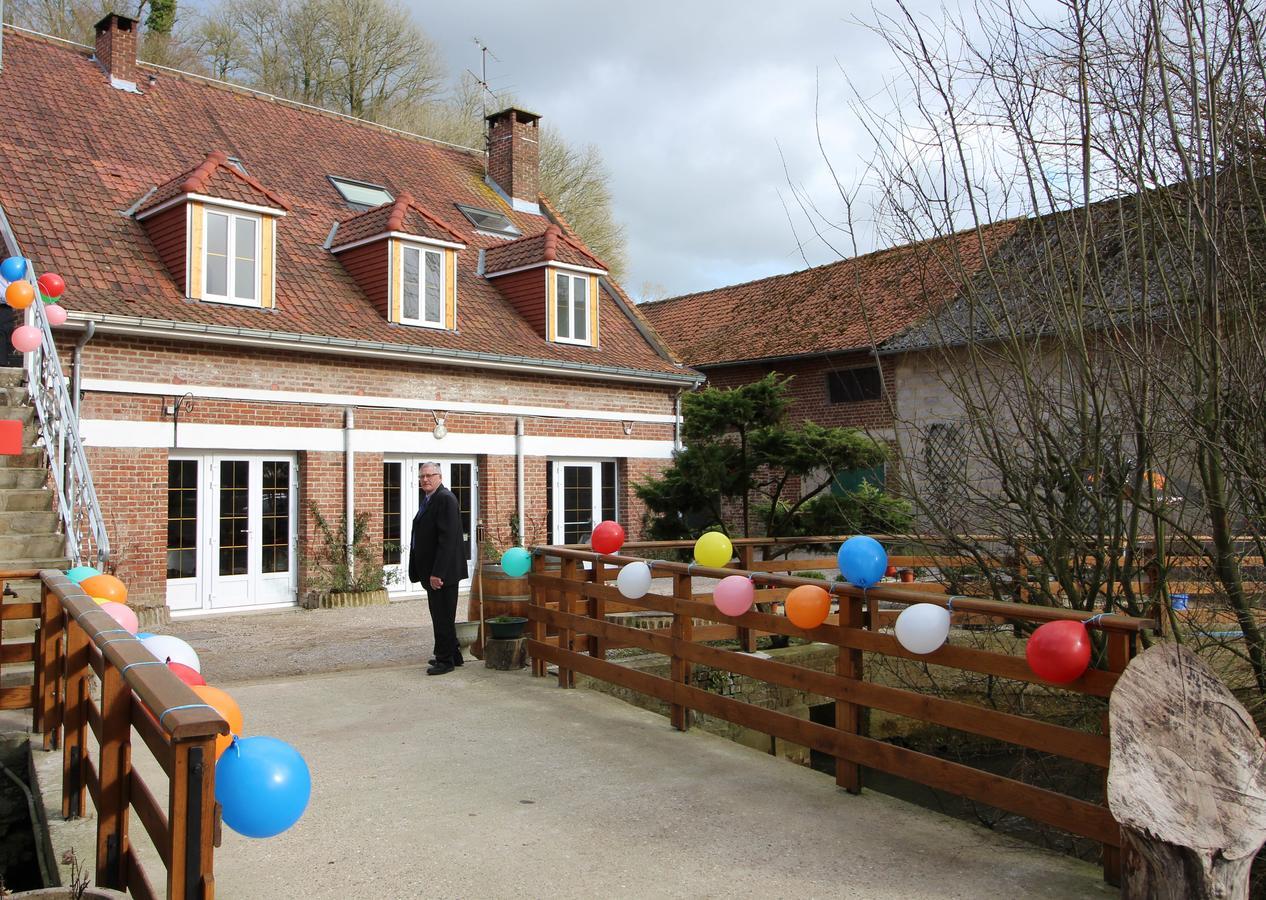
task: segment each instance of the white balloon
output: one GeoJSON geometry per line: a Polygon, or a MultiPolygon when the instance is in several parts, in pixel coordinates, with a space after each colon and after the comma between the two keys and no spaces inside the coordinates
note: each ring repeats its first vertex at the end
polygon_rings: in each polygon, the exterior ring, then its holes
{"type": "Polygon", "coordinates": [[[165,635],[154,635],[142,640],[142,644],[161,662],[175,662],[188,666],[196,671],[200,672],[200,662],[197,654],[189,644],[183,640],[173,636],[165,635]]]}
{"type": "Polygon", "coordinates": [[[908,607],[900,613],[895,624],[895,635],[898,641],[907,651],[918,654],[929,654],[940,648],[947,641],[951,620],[950,612],[946,608],[928,603],[919,603],[908,607]]]}
{"type": "Polygon", "coordinates": [[[651,584],[652,576],[650,568],[645,562],[637,561],[624,566],[619,572],[616,582],[619,592],[625,597],[631,599],[638,599],[644,596],[649,590],[651,584]]]}

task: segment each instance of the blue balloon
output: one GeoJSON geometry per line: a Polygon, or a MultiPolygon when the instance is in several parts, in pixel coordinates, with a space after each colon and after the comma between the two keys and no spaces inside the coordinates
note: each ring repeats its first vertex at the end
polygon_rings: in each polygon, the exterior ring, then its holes
{"type": "Polygon", "coordinates": [[[135,638],[142,641],[148,638],[156,636],[152,633],[146,632],[136,632],[135,638]]]}
{"type": "Polygon", "coordinates": [[[216,764],[215,798],[222,806],[223,823],[246,837],[263,838],[277,835],[297,822],[306,808],[311,794],[311,776],[305,760],[292,746],[276,738],[255,736],[246,738],[235,737],[216,764]]]}
{"type": "Polygon", "coordinates": [[[80,583],[86,579],[101,574],[97,569],[87,566],[78,566],[66,571],[67,578],[76,583],[80,583]]]}
{"type": "Polygon", "coordinates": [[[882,545],[874,539],[866,536],[854,536],[844,542],[838,552],[838,562],[840,570],[846,580],[857,587],[867,588],[876,584],[882,579],[887,567],[887,554],[882,545]]]}
{"type": "Polygon", "coordinates": [[[531,567],[531,553],[524,548],[520,547],[512,547],[504,552],[500,563],[505,574],[511,577],[519,577],[528,573],[531,567]]]}
{"type": "Polygon", "coordinates": [[[0,275],[6,282],[14,282],[24,278],[27,270],[27,262],[24,258],[18,257],[8,257],[0,265],[0,275]]]}

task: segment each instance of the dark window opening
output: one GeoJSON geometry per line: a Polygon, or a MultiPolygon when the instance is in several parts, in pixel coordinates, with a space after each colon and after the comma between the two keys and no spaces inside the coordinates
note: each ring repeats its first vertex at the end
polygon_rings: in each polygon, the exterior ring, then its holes
{"type": "Polygon", "coordinates": [[[826,372],[829,400],[833,404],[859,402],[880,399],[882,391],[882,382],[879,368],[874,366],[826,372]]]}

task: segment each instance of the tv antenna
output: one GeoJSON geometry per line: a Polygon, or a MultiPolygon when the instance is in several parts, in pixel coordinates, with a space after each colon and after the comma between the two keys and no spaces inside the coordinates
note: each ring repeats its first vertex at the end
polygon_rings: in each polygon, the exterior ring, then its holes
{"type": "Polygon", "coordinates": [[[473,42],[479,48],[481,55],[481,73],[477,75],[468,69],[466,70],[476,81],[482,89],[481,98],[481,107],[483,115],[487,116],[487,98],[491,97],[495,100],[496,96],[489,86],[487,79],[487,60],[490,55],[495,62],[500,62],[499,58],[475,35],[473,42]]]}

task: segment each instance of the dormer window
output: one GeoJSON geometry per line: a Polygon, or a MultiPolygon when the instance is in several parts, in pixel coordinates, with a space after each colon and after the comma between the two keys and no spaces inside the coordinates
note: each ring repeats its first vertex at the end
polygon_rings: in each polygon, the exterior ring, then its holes
{"type": "Polygon", "coordinates": [[[259,306],[260,288],[260,217],[204,207],[204,247],[203,268],[204,280],[202,296],[204,300],[255,306],[259,306]]]}
{"type": "Polygon", "coordinates": [[[393,201],[393,196],[386,188],[376,185],[333,176],[327,176],[344,200],[351,208],[361,211],[365,211],[393,201]]]}
{"type": "Polygon", "coordinates": [[[402,302],[400,323],[443,328],[445,324],[444,301],[445,296],[442,251],[406,245],[402,245],[402,302]]]}
{"type": "Polygon", "coordinates": [[[576,275],[565,272],[555,272],[555,339],[561,342],[585,344],[590,344],[589,329],[589,275],[576,275]]]}
{"type": "Polygon", "coordinates": [[[199,166],[156,187],[141,200],[134,213],[183,294],[190,299],[267,309],[275,307],[277,220],[286,215],[288,203],[248,174],[221,151],[212,151],[199,166]]]}
{"type": "Polygon", "coordinates": [[[494,236],[514,238],[519,237],[522,233],[505,215],[497,212],[456,204],[457,208],[475,227],[477,231],[494,236]]]}

